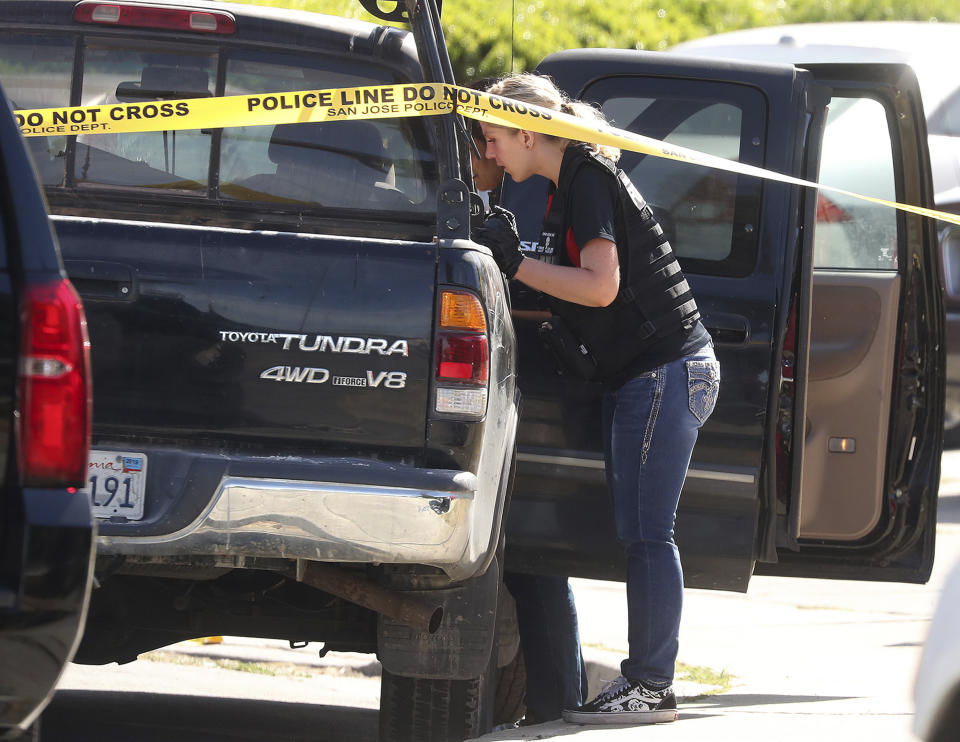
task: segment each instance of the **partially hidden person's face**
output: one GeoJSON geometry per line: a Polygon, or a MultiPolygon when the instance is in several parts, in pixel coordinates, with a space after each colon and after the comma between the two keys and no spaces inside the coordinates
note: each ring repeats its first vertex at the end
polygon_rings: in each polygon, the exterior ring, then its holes
{"type": "Polygon", "coordinates": [[[534,174],[531,148],[526,143],[531,133],[515,129],[489,124],[481,124],[482,129],[486,138],[486,158],[495,160],[497,164],[510,174],[514,181],[522,182],[534,174]]]}
{"type": "Polygon", "coordinates": [[[486,141],[474,139],[481,156],[478,160],[471,147],[471,155],[474,183],[477,191],[490,191],[498,187],[502,181],[504,169],[495,161],[485,156],[486,148],[486,141]]]}

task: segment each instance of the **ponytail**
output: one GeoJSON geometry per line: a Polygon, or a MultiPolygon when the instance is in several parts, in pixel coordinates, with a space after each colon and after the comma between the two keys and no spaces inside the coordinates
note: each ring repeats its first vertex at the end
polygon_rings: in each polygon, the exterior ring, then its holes
{"type": "MultiPolygon", "coordinates": [[[[606,118],[600,110],[584,102],[575,100],[564,100],[561,104],[559,111],[589,122],[594,122],[606,123],[606,118]]],[[[601,156],[615,162],[619,159],[621,153],[619,148],[613,146],[593,143],[586,144],[601,156]]]]}

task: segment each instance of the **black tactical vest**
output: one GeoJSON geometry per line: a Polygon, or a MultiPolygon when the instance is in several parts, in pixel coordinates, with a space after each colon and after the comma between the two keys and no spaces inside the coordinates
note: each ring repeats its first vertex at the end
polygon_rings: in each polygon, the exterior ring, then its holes
{"type": "Polygon", "coordinates": [[[559,181],[540,239],[545,256],[553,256],[554,262],[560,262],[560,253],[566,251],[566,236],[570,226],[568,198],[571,184],[582,167],[598,167],[608,172],[618,182],[618,201],[615,214],[616,241],[621,275],[619,295],[609,307],[593,308],[549,297],[554,312],[562,317],[595,357],[602,377],[612,377],[627,367],[657,340],[682,330],[689,331],[701,317],[698,308],[670,244],[649,207],[626,175],[611,162],[584,145],[570,145],[565,153],[559,181]]]}

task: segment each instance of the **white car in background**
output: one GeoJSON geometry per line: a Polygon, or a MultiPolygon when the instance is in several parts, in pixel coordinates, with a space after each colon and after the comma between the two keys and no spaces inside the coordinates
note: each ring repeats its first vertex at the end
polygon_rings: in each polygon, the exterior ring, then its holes
{"type": "MultiPolygon", "coordinates": [[[[746,61],[785,62],[797,65],[840,62],[900,62],[909,64],[917,75],[926,116],[934,192],[937,209],[960,214],[960,77],[950,62],[960,50],[960,23],[877,21],[797,24],[754,28],[705,37],[676,45],[669,50],[679,54],[746,61]]],[[[946,446],[960,447],[960,228],[945,224],[940,237],[945,289],[947,376],[945,415],[946,446]]],[[[870,181],[869,166],[854,168],[849,172],[821,173],[822,182],[842,186],[861,194],[860,181],[870,181]]],[[[836,224],[830,224],[830,201],[817,228],[836,231],[836,224]]]]}
{"type": "Polygon", "coordinates": [[[939,208],[960,213],[960,77],[950,62],[960,47],[960,23],[920,22],[877,22],[812,23],[753,28],[705,37],[676,45],[669,50],[686,55],[722,57],[743,60],[779,61],[797,63],[868,61],[909,63],[917,74],[926,113],[935,196],[939,208]]]}

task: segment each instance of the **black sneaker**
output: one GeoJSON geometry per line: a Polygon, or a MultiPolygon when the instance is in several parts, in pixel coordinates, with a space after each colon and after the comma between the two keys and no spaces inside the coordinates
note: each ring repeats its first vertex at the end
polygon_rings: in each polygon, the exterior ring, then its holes
{"type": "Polygon", "coordinates": [[[563,711],[563,719],[568,722],[583,724],[649,724],[675,721],[678,715],[676,698],[671,686],[658,690],[648,689],[640,682],[632,683],[621,675],[605,687],[594,700],[575,709],[563,711]]]}

